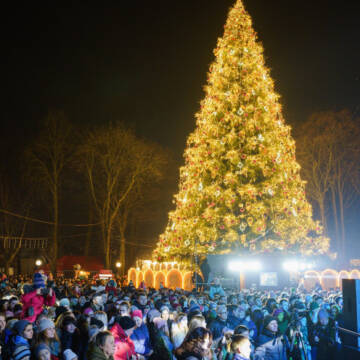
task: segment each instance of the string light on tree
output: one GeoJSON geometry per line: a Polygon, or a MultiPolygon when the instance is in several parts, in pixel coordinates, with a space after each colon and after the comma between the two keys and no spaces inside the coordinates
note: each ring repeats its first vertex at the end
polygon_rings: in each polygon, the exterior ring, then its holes
{"type": "Polygon", "coordinates": [[[241,1],[237,0],[230,12],[224,30],[224,35],[220,38],[214,51],[215,59],[210,67],[205,88],[205,96],[196,115],[196,128],[189,136],[184,154],[185,164],[180,170],[179,192],[174,198],[188,200],[175,202],[177,206],[169,215],[169,223],[160,239],[154,252],[156,261],[175,260],[190,262],[193,254],[224,253],[237,249],[258,252],[282,248],[288,252],[309,254],[326,252],[328,248],[328,239],[321,236],[321,226],[312,219],[312,209],[305,196],[305,185],[300,176],[300,169],[295,156],[295,143],[283,118],[279,96],[274,90],[274,83],[264,62],[263,50],[252,27],[252,22],[241,1]]]}

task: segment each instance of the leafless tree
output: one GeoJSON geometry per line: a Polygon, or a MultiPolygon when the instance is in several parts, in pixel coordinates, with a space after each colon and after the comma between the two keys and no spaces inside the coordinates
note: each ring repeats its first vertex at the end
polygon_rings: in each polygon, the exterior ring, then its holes
{"type": "Polygon", "coordinates": [[[50,266],[54,272],[58,256],[59,240],[59,207],[61,195],[61,188],[63,181],[64,170],[71,160],[73,155],[73,149],[70,139],[74,136],[71,125],[62,111],[53,111],[48,113],[42,124],[42,128],[40,134],[26,150],[25,154],[27,161],[28,175],[33,184],[39,185],[38,194],[50,195],[49,207],[52,213],[53,230],[52,241],[49,252],[50,266]]]}
{"type": "Polygon", "coordinates": [[[165,161],[165,156],[158,146],[147,142],[136,137],[133,132],[126,128],[120,122],[89,131],[79,152],[79,157],[88,181],[90,194],[93,200],[95,211],[98,219],[101,224],[104,255],[107,269],[111,266],[111,250],[114,245],[116,227],[118,223],[121,249],[120,254],[125,263],[125,231],[128,215],[139,194],[146,189],[146,184],[156,181],[163,176],[162,169],[165,161]]]}

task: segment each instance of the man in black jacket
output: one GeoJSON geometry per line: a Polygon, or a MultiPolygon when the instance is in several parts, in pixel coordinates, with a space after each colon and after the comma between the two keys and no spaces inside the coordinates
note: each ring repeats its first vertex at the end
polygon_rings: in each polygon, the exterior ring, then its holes
{"type": "Polygon", "coordinates": [[[286,345],[282,336],[280,338],[277,334],[278,330],[278,324],[276,318],[272,317],[271,315],[267,315],[264,319],[263,330],[258,339],[258,346],[255,351],[254,356],[255,360],[287,360],[286,351],[286,345]]]}

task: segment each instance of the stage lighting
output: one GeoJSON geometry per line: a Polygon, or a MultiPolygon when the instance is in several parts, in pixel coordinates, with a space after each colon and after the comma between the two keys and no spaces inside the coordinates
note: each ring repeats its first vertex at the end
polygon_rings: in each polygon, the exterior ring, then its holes
{"type": "Polygon", "coordinates": [[[239,272],[248,271],[260,271],[262,267],[261,263],[257,261],[249,261],[243,262],[237,261],[233,261],[228,264],[228,266],[229,270],[234,271],[241,271],[239,272]]]}
{"type": "Polygon", "coordinates": [[[233,261],[228,264],[228,266],[229,270],[234,271],[242,271],[243,269],[243,263],[241,262],[237,262],[233,261]]]}
{"type": "Polygon", "coordinates": [[[299,267],[299,263],[297,261],[293,260],[289,261],[287,261],[283,263],[283,268],[288,271],[290,272],[294,272],[298,271],[299,267]]]}
{"type": "Polygon", "coordinates": [[[260,262],[256,261],[252,261],[254,262],[250,262],[246,265],[248,265],[248,269],[252,271],[257,271],[261,270],[262,266],[260,262]]]}

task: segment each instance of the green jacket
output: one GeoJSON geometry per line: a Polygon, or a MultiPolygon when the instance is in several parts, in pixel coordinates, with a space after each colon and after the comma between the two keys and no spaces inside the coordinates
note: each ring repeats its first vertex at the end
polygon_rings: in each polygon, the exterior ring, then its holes
{"type": "Polygon", "coordinates": [[[113,357],[114,356],[111,356],[108,358],[107,359],[104,353],[99,347],[92,343],[90,343],[89,348],[87,354],[87,360],[114,360],[113,357]]]}

